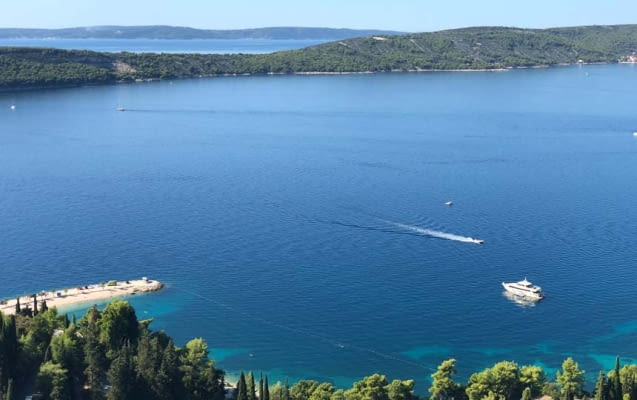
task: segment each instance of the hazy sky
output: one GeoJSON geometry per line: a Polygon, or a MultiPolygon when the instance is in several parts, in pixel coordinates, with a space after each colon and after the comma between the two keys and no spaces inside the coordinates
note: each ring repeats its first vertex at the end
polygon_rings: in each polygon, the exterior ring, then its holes
{"type": "Polygon", "coordinates": [[[426,31],[478,25],[500,25],[537,28],[559,26],[637,23],[637,0],[406,0],[237,0],[231,1],[201,0],[0,0],[0,27],[26,27],[49,28],[101,25],[171,25],[213,29],[225,29],[276,26],[297,26],[371,28],[411,31],[426,31]]]}

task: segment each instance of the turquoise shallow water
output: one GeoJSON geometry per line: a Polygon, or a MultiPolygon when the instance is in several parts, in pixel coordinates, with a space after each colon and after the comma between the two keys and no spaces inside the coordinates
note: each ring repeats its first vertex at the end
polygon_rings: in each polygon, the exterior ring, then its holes
{"type": "Polygon", "coordinates": [[[369,373],[382,372],[393,378],[416,378],[419,392],[425,392],[428,374],[445,358],[456,357],[461,377],[503,359],[557,368],[565,357],[572,355],[594,377],[600,368],[610,368],[615,355],[637,359],[634,285],[637,229],[637,142],[631,133],[637,129],[637,70],[626,64],[511,71],[499,73],[445,73],[221,78],[0,94],[0,236],[1,296],[58,287],[146,276],[169,283],[164,292],[131,298],[141,318],[154,317],[153,328],[166,330],[181,343],[194,336],[206,337],[222,369],[266,371],[275,379],[315,378],[345,385],[369,373]],[[526,278],[543,286],[548,298],[534,307],[522,307],[503,296],[500,282],[526,278]],[[404,226],[487,240],[483,246],[429,236],[404,226]]]}

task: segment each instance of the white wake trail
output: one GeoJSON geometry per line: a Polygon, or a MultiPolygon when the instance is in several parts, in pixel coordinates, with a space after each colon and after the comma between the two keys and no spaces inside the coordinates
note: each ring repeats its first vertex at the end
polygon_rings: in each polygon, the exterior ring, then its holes
{"type": "Polygon", "coordinates": [[[397,227],[417,233],[428,236],[443,239],[461,242],[479,244],[483,244],[483,240],[473,238],[434,230],[424,228],[412,225],[410,225],[389,221],[385,221],[397,227]]]}

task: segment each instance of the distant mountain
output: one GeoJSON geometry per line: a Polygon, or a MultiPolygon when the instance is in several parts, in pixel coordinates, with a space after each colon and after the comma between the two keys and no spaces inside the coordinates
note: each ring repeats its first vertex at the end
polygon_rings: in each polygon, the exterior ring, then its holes
{"type": "Polygon", "coordinates": [[[207,30],[184,27],[162,26],[95,26],[93,27],[84,27],[57,29],[0,28],[0,38],[21,38],[38,39],[47,38],[70,39],[86,39],[90,38],[109,39],[317,39],[340,40],[366,36],[403,34],[405,32],[377,30],[366,30],[298,27],[276,27],[230,30],[207,30]]]}

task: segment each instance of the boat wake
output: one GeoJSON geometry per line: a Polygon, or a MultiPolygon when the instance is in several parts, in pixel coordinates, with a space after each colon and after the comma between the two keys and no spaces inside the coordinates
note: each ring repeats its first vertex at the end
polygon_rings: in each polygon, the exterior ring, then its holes
{"type": "Polygon", "coordinates": [[[404,224],[390,221],[384,221],[402,229],[403,229],[423,235],[437,238],[442,239],[455,241],[469,243],[479,244],[483,244],[484,240],[443,232],[411,225],[404,224]]]}

